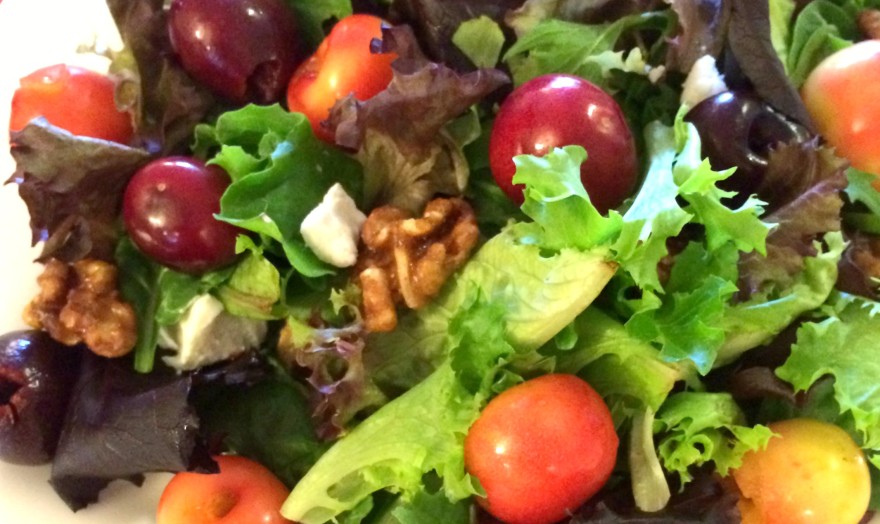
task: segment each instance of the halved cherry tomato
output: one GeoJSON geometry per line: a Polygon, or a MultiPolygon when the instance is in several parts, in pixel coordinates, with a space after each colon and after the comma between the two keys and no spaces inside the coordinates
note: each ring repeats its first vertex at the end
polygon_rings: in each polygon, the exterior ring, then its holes
{"type": "Polygon", "coordinates": [[[216,456],[220,472],[216,474],[180,473],[174,476],[165,489],[160,499],[157,514],[157,524],[282,524],[291,522],[281,516],[280,509],[289,492],[282,482],[267,469],[258,463],[243,457],[233,456],[216,456]]]}
{"type": "Polygon", "coordinates": [[[574,375],[552,374],[533,379],[508,389],[490,402],[470,429],[465,440],[465,461],[467,470],[478,479],[486,493],[486,498],[477,500],[492,515],[509,524],[548,524],[560,520],[592,497],[607,482],[615,463],[619,441],[609,409],[603,400],[589,384],[574,375]]]}
{"type": "Polygon", "coordinates": [[[105,75],[83,68],[61,64],[40,69],[21,79],[20,86],[13,95],[9,131],[19,131],[32,119],[43,116],[52,124],[78,135],[124,143],[130,142],[133,132],[130,114],[118,110],[114,100],[115,85],[113,81],[105,75]]]}
{"type": "Polygon", "coordinates": [[[319,124],[328,118],[330,110],[337,100],[350,94],[362,101],[372,97],[386,88],[392,78],[391,63],[397,58],[396,54],[377,54],[371,52],[371,41],[382,37],[382,19],[371,15],[357,14],[342,19],[333,28],[314,54],[297,69],[290,81],[287,92],[288,107],[291,112],[303,112],[308,118],[316,135],[326,141],[333,142],[333,136],[319,124]]]}

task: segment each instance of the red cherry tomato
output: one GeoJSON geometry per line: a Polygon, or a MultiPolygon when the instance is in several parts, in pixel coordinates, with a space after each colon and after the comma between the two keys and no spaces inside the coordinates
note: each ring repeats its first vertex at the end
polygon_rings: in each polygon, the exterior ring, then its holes
{"type": "Polygon", "coordinates": [[[198,159],[186,157],[168,157],[151,162],[135,173],[126,189],[123,201],[123,216],[126,229],[135,244],[148,256],[163,264],[185,272],[198,273],[227,265],[235,259],[235,244],[239,229],[227,223],[216,220],[213,215],[220,212],[220,198],[231,181],[223,169],[214,165],[208,166],[198,159]]]}
{"type": "Polygon", "coordinates": [[[871,479],[864,453],[846,432],[835,425],[811,419],[801,418],[774,423],[769,426],[775,435],[765,449],[746,453],[741,466],[732,474],[742,494],[739,503],[743,524],[808,524],[813,523],[856,524],[861,521],[867,511],[871,493],[871,479]]]}
{"type": "Polygon", "coordinates": [[[113,81],[105,75],[82,68],[60,64],[39,69],[20,80],[20,86],[13,95],[9,127],[11,132],[20,130],[33,119],[43,115],[51,124],[78,135],[124,143],[130,142],[133,132],[130,114],[118,110],[114,100],[115,86],[113,81]]]}
{"type": "Polygon", "coordinates": [[[591,386],[574,375],[553,374],[526,381],[502,393],[490,402],[470,429],[465,440],[465,461],[467,470],[479,480],[486,493],[486,498],[477,500],[491,514],[509,524],[547,524],[558,521],[587,501],[605,484],[613,469],[619,442],[608,407],[591,386]]]}
{"type": "Polygon", "coordinates": [[[292,522],[281,516],[280,509],[290,491],[270,471],[258,463],[242,457],[232,456],[215,456],[221,471],[216,474],[180,473],[174,476],[165,489],[159,501],[157,513],[157,524],[280,524],[292,522]]]}
{"type": "Polygon", "coordinates": [[[490,167],[497,183],[517,205],[523,202],[523,185],[513,185],[512,179],[515,173],[514,156],[525,154],[541,156],[555,148],[570,145],[580,145],[587,150],[588,158],[582,167],[582,182],[596,208],[602,213],[617,206],[633,191],[637,174],[637,158],[634,140],[620,108],[612,97],[593,84],[583,79],[567,75],[552,74],[535,78],[518,87],[502,104],[492,129],[489,148],[490,167]]]}
{"type": "Polygon", "coordinates": [[[396,54],[375,54],[370,51],[371,41],[382,37],[382,19],[371,15],[357,14],[340,20],[320,45],[316,52],[297,69],[290,81],[287,92],[288,107],[290,111],[304,113],[308,118],[316,135],[326,141],[333,142],[333,136],[319,124],[328,118],[330,110],[337,100],[352,94],[357,99],[363,101],[384,90],[392,79],[391,63],[397,58],[396,54]]]}
{"type": "Polygon", "coordinates": [[[819,131],[836,150],[839,155],[845,157],[858,169],[880,175],[880,82],[875,81],[880,77],[880,40],[866,40],[837,52],[823,61],[811,72],[802,89],[802,95],[807,108],[819,131]]]}

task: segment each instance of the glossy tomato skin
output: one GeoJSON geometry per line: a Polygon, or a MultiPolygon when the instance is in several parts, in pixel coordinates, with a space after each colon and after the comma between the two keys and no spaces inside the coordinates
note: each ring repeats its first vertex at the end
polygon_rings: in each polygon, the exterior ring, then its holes
{"type": "Polygon", "coordinates": [[[523,186],[513,184],[512,179],[515,173],[514,156],[525,154],[542,156],[556,147],[579,145],[587,149],[588,159],[582,166],[582,182],[596,208],[602,213],[619,205],[633,191],[637,177],[638,163],[634,140],[620,108],[612,97],[590,82],[573,76],[557,74],[551,74],[535,78],[518,87],[501,105],[490,136],[489,159],[494,178],[503,191],[517,204],[523,203],[523,186]]]}
{"type": "Polygon", "coordinates": [[[607,481],[614,466],[619,442],[608,407],[588,383],[573,375],[553,374],[532,379],[507,390],[492,400],[469,430],[465,440],[465,461],[467,470],[479,480],[487,495],[478,501],[490,514],[509,524],[548,524],[559,520],[574,511],[596,493],[607,481]]]}
{"type": "Polygon", "coordinates": [[[157,524],[282,524],[291,522],[281,516],[280,509],[290,491],[270,471],[258,463],[239,456],[215,456],[221,472],[215,474],[179,473],[172,478],[160,498],[157,513],[157,524]]]}
{"type": "Polygon", "coordinates": [[[229,224],[215,219],[213,215],[220,212],[220,198],[230,182],[228,175],[220,166],[209,166],[200,160],[188,157],[168,157],[153,161],[136,172],[126,189],[123,201],[123,218],[128,233],[140,250],[160,263],[184,272],[199,273],[227,265],[235,259],[235,242],[240,230],[229,224]]]}
{"type": "Polygon", "coordinates": [[[250,102],[266,104],[276,102],[283,96],[284,88],[302,56],[299,31],[292,11],[283,0],[174,0],[170,5],[168,19],[169,34],[172,45],[185,69],[195,78],[221,96],[239,104],[250,102]]]}
{"type": "Polygon", "coordinates": [[[835,148],[838,155],[847,158],[857,169],[880,175],[880,83],[876,79],[880,78],[880,40],[866,40],[837,52],[823,61],[811,72],[802,89],[802,95],[807,108],[822,136],[835,148]]]}
{"type": "Polygon", "coordinates": [[[743,459],[743,463],[732,475],[742,494],[739,505],[744,524],[857,524],[867,511],[871,490],[870,474],[863,452],[846,432],[835,425],[811,419],[802,418],[773,423],[769,427],[777,435],[771,438],[766,449],[747,453],[743,459]]]}
{"type": "Polygon", "coordinates": [[[74,134],[123,143],[129,143],[133,134],[131,115],[117,109],[114,99],[115,84],[108,76],[86,69],[63,64],[59,64],[40,69],[22,78],[19,87],[14,94],[11,105],[10,131],[19,131],[32,119],[43,116],[52,124],[74,134]]]}
{"type": "Polygon", "coordinates": [[[362,101],[371,98],[386,88],[392,79],[391,64],[398,56],[392,53],[382,54],[371,53],[371,42],[375,39],[381,39],[383,20],[373,15],[355,14],[340,20],[322,42],[314,54],[300,65],[290,80],[287,91],[288,109],[292,112],[301,112],[307,116],[316,135],[326,141],[333,143],[333,137],[320,123],[329,117],[330,110],[337,100],[352,94],[355,98],[362,101]]]}

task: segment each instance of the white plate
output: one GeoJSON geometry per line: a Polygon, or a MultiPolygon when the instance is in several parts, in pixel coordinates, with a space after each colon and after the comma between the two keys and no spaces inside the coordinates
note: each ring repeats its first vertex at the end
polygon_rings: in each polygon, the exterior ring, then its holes
{"type": "MultiPolygon", "coordinates": [[[[13,173],[13,163],[8,154],[8,139],[9,103],[19,78],[40,67],[62,62],[100,69],[106,67],[106,61],[98,57],[77,55],[79,45],[93,43],[99,33],[98,44],[113,46],[119,40],[103,0],[0,0],[0,106],[0,181],[5,181],[13,173]]],[[[169,476],[154,475],[141,490],[122,482],[115,483],[102,493],[100,502],[73,514],[48,485],[49,467],[21,467],[0,463],[0,522],[14,524],[146,524],[154,522],[156,501],[169,476]]],[[[0,333],[22,328],[21,311],[33,294],[38,267],[31,262],[38,252],[31,248],[27,214],[14,185],[0,186],[0,251],[0,333]]]]}

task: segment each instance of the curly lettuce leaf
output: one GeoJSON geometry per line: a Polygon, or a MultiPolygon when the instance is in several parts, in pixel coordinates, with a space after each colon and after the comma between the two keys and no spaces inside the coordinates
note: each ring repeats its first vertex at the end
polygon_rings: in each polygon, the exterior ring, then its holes
{"type": "Polygon", "coordinates": [[[513,158],[517,169],[512,182],[525,185],[524,194],[525,199],[521,209],[534,222],[515,224],[512,229],[526,244],[539,244],[542,248],[556,251],[569,248],[585,251],[601,245],[607,245],[620,229],[621,216],[613,210],[604,218],[592,204],[581,180],[581,165],[587,158],[587,152],[580,146],[567,146],[563,148],[556,148],[543,156],[521,155],[513,158]]]}
{"type": "Polygon", "coordinates": [[[761,425],[745,426],[745,415],[728,393],[710,393],[684,392],[671,396],[657,414],[653,431],[660,436],[658,452],[665,469],[678,474],[683,485],[693,480],[692,468],[712,462],[717,472],[724,476],[741,464],[743,455],[748,451],[764,448],[772,435],[771,429],[761,425]]]}
{"type": "Polygon", "coordinates": [[[446,127],[487,95],[508,82],[507,76],[497,69],[482,69],[462,74],[443,64],[428,61],[421,53],[411,29],[405,25],[383,30],[382,51],[399,55],[392,65],[393,77],[387,88],[369,100],[360,101],[351,95],[337,102],[327,123],[338,145],[358,151],[357,156],[364,168],[366,203],[371,206],[389,204],[419,213],[427,201],[438,193],[450,195],[461,194],[467,185],[469,168],[460,144],[446,127]]]}
{"type": "Polygon", "coordinates": [[[196,130],[196,153],[223,167],[233,180],[221,199],[221,211],[217,218],[279,243],[290,265],[306,278],[315,278],[336,273],[336,269],[321,261],[305,244],[299,231],[301,223],[307,214],[319,204],[330,187],[339,182],[357,202],[362,200],[362,183],[360,166],[343,152],[325,144],[315,137],[305,116],[298,113],[289,113],[277,105],[269,106],[249,106],[222,114],[214,125],[202,124],[196,130]]]}
{"type": "Polygon", "coordinates": [[[447,343],[449,359],[422,382],[378,410],[332,447],[298,483],[281,509],[285,517],[304,524],[317,524],[334,520],[341,514],[357,508],[376,491],[387,489],[399,493],[408,501],[424,491],[424,476],[435,473],[441,480],[445,497],[454,502],[481,493],[476,483],[464,470],[463,441],[469,427],[476,419],[490,392],[493,379],[503,359],[514,352],[505,338],[504,318],[506,312],[501,304],[485,302],[473,296],[451,321],[447,343]]]}
{"type": "Polygon", "coordinates": [[[857,431],[862,437],[863,445],[869,452],[871,461],[880,468],[880,396],[876,384],[876,378],[880,372],[880,362],[876,341],[880,333],[880,303],[847,295],[839,295],[834,297],[822,311],[828,318],[803,324],[798,330],[796,343],[792,347],[791,356],[776,371],[777,376],[790,383],[799,391],[805,391],[824,376],[834,376],[834,397],[843,413],[851,414],[857,431]]]}
{"type": "Polygon", "coordinates": [[[662,347],[661,357],[672,362],[690,360],[703,375],[712,369],[719,349],[725,340],[725,332],[722,325],[722,320],[731,298],[736,292],[736,265],[738,253],[731,243],[726,250],[711,254],[699,243],[691,243],[676,258],[666,290],[666,295],[658,308],[651,307],[638,311],[628,320],[626,327],[629,332],[641,339],[655,342],[662,347]]]}
{"type": "Polygon", "coordinates": [[[832,232],[825,235],[821,242],[817,241],[812,245],[818,254],[802,258],[803,269],[785,286],[736,304],[726,310],[722,323],[726,336],[724,343],[719,350],[716,366],[729,363],[746,351],[766,343],[802,315],[822,305],[833,290],[838,277],[838,265],[845,247],[845,243],[840,232],[832,232]]]}
{"type": "Polygon", "coordinates": [[[33,244],[45,242],[38,261],[54,258],[67,262],[74,262],[85,257],[112,260],[114,249],[121,233],[118,219],[125,187],[136,170],[151,159],[146,151],[107,141],[74,135],[49,123],[41,118],[33,121],[20,131],[11,133],[11,154],[18,166],[10,181],[18,184],[19,194],[28,207],[33,244]]]}

